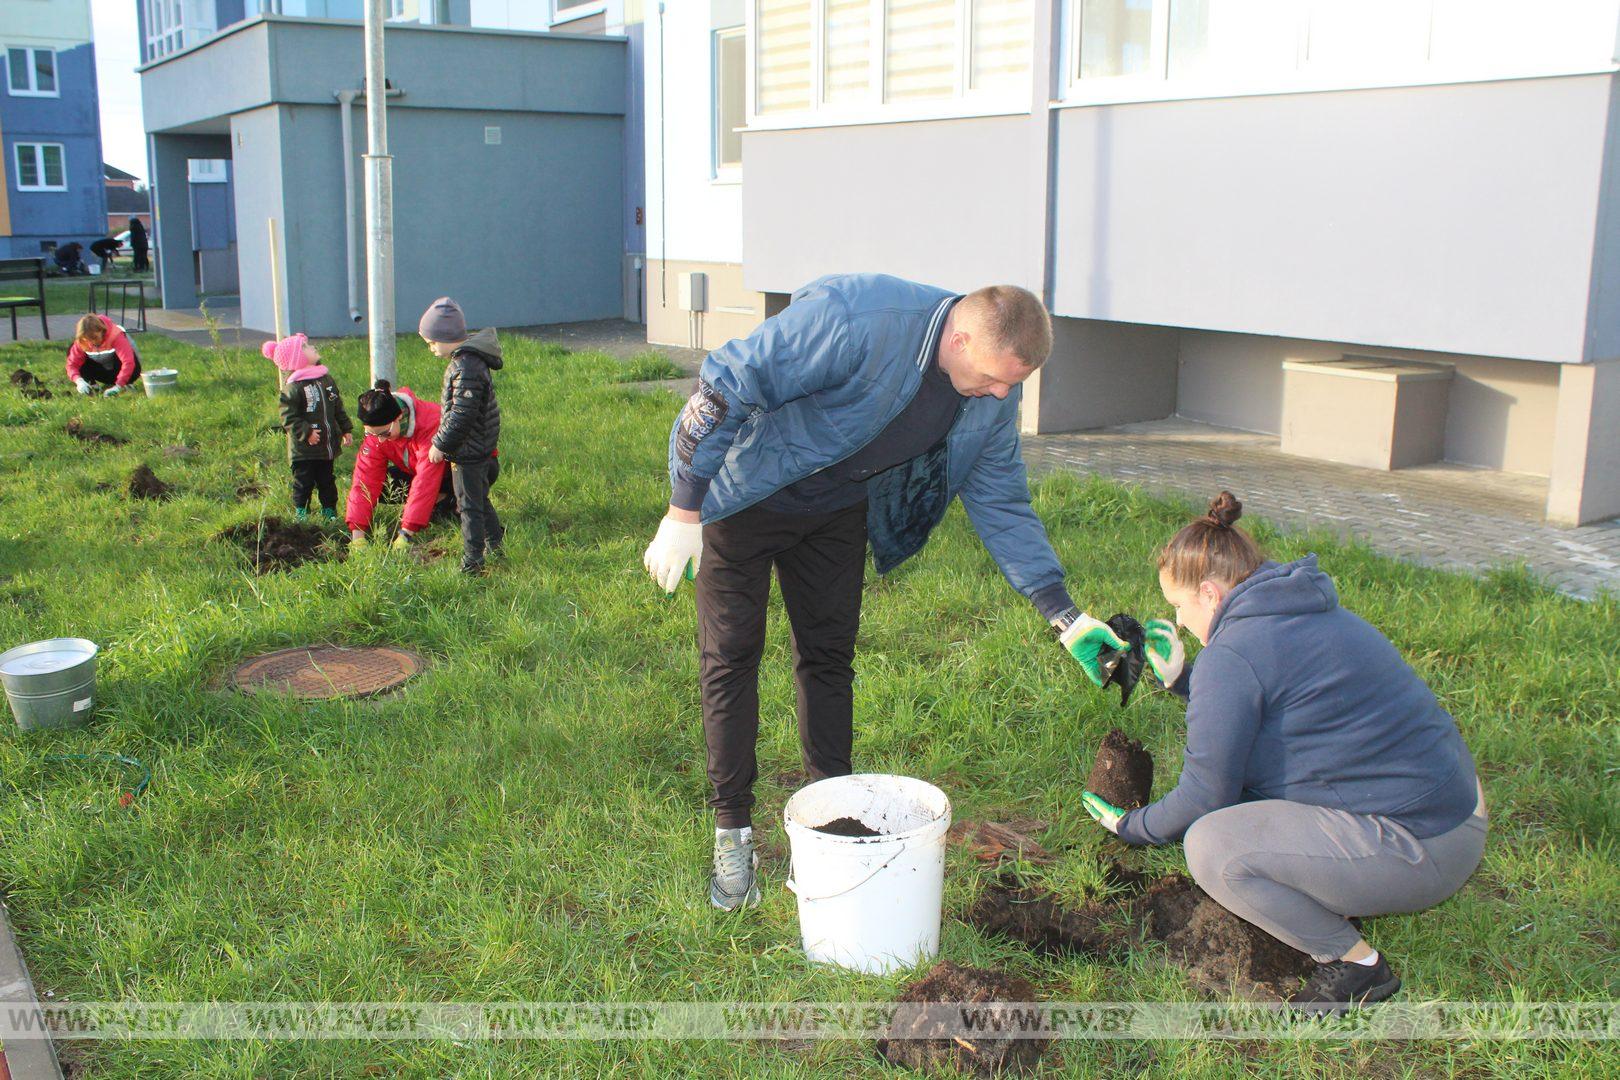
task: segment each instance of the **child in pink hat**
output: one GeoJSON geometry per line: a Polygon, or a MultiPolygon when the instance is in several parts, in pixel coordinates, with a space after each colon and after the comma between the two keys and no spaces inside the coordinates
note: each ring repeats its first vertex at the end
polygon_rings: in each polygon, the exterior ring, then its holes
{"type": "Polygon", "coordinates": [[[319,494],[322,516],[327,521],[337,521],[334,463],[342,448],[352,442],[352,423],[346,412],[336,382],[322,363],[319,352],[302,332],[278,341],[266,342],[261,349],[288,377],[280,399],[283,424],[288,434],[289,456],[292,475],[291,491],[296,519],[305,520],[312,491],[319,494]]]}

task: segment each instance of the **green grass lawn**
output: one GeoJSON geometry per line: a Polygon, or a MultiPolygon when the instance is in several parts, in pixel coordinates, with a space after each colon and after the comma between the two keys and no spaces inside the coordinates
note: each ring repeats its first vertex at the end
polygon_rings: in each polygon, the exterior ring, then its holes
{"type": "MultiPolygon", "coordinates": [[[[212,352],[145,335],[147,362],[180,369],[182,395],[84,400],[62,381],[56,345],[0,347],[0,374],[27,365],[59,389],[53,401],[30,403],[0,382],[0,643],[78,634],[102,645],[98,712],[86,732],[0,737],[0,878],[39,990],[76,1001],[890,1000],[905,981],[809,967],[800,952],[780,812],[799,766],[785,621],[775,607],[765,662],[759,785],[765,903],[756,913],[727,919],[707,907],[709,842],[690,589],[664,601],[639,563],[666,499],[665,440],[678,400],[625,387],[617,361],[510,338],[500,386],[504,469],[493,496],[508,526],[507,560],[485,581],[384,549],[259,578],[212,536],[230,524],[288,511],[272,366],[249,351],[212,352]],[[216,681],[242,658],[297,642],[401,642],[433,660],[405,693],[373,702],[301,706],[220,691],[216,681]],[[87,750],[131,753],[152,767],[151,789],[123,811],[115,772],[44,761],[46,754],[87,750]],[[127,500],[122,479],[143,461],[181,493],[163,504],[127,500]],[[124,447],[88,447],[63,435],[69,417],[130,439],[124,447]],[[235,494],[252,477],[264,495],[235,494]]],[[[1384,629],[1454,713],[1481,766],[1493,821],[1483,865],[1462,893],[1435,911],[1371,921],[1368,938],[1394,960],[1410,999],[1612,1000],[1620,996],[1618,603],[1568,601],[1511,572],[1476,580],[1408,566],[1320,537],[1283,536],[1254,523],[1275,557],[1318,551],[1348,605],[1384,629]]],[[[1121,848],[1086,817],[1077,791],[1099,738],[1120,724],[1156,753],[1161,793],[1179,768],[1184,710],[1166,694],[1139,692],[1128,710],[1088,685],[1025,600],[1009,590],[957,507],[920,557],[868,589],[857,678],[857,769],[918,775],[945,788],[960,817],[1038,816],[1055,823],[1042,839],[1063,855],[1041,874],[1058,891],[1077,898],[1121,848]]],[[[614,1073],[720,1077],[890,1075],[865,1043],[230,1042],[68,1043],[66,1056],[93,1077],[505,1076],[614,1073]]],[[[1612,1043],[1069,1042],[1046,1057],[1051,1075],[1167,1077],[1614,1076],[1612,1043]]],[[[1113,485],[1055,476],[1035,494],[1078,600],[1094,614],[1163,614],[1151,555],[1189,511],[1113,485]]],[[[1123,966],[1040,958],[961,923],[984,871],[954,848],[948,861],[943,956],[1016,971],[1054,1000],[1187,1000],[1188,987],[1150,948],[1123,966]]],[[[402,383],[436,397],[440,369],[419,343],[401,339],[402,383]]],[[[350,405],[366,380],[363,342],[327,350],[350,405]]],[[[1145,869],[1182,869],[1179,847],[1128,856],[1145,869]]]]}

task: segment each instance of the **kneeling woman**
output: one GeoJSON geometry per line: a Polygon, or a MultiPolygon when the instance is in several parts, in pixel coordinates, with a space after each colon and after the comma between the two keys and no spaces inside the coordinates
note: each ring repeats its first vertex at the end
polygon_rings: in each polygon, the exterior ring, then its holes
{"type": "Polygon", "coordinates": [[[106,396],[115,396],[142,374],[139,355],[124,329],[103,315],[92,313],[84,316],[77,323],[74,340],[69,349],[66,360],[66,373],[81,394],[90,394],[98,386],[105,387],[106,396]]]}
{"type": "Polygon", "coordinates": [[[1293,1001],[1310,1012],[1335,1011],[1345,1003],[1383,1000],[1398,991],[1401,981],[1346,917],[1414,912],[1436,905],[1457,891],[1480,863],[1485,840],[1487,811],[1473,761],[1453,719],[1381,632],[1339,605],[1335,587],[1311,555],[1286,565],[1263,560],[1252,538],[1234,526],[1242,505],[1224,491],[1204,516],[1180,530],[1159,556],[1160,585],[1180,624],[1206,645],[1194,664],[1186,664],[1176,628],[1160,619],[1148,625],[1149,660],[1162,683],[1188,701],[1185,760],[1177,787],[1158,802],[1123,814],[1090,792],[1082,796],[1091,814],[1131,845],[1163,845],[1183,838],[1188,866],[1196,882],[1225,908],[1315,959],[1319,965],[1293,1001]]]}

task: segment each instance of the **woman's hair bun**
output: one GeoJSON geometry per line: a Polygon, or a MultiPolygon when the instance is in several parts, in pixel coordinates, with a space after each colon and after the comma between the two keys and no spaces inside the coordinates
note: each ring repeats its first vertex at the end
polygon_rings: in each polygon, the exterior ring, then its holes
{"type": "Polygon", "coordinates": [[[1241,517],[1242,504],[1230,491],[1223,491],[1209,503],[1208,516],[1217,526],[1230,527],[1241,517]]]}
{"type": "Polygon", "coordinates": [[[377,379],[374,385],[374,389],[385,392],[391,392],[391,384],[389,380],[385,379],[377,379]]]}

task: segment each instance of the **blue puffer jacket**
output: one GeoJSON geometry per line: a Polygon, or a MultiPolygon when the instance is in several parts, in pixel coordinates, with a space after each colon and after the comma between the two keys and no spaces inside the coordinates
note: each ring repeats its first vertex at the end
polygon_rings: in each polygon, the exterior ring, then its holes
{"type": "MultiPolygon", "coordinates": [[[[714,522],[748,508],[778,490],[846,458],[871,441],[917,394],[954,294],[889,276],[861,274],[822,277],[795,293],[790,306],[743,338],[710,353],[701,368],[699,389],[688,402],[670,434],[669,466],[675,505],[701,506],[702,521],[714,522]]],[[[869,487],[869,534],[878,573],[886,573],[920,550],[954,498],[960,496],[971,522],[1010,584],[1046,610],[1041,599],[1062,593],[1063,571],[1032,508],[1017,427],[1020,386],[1001,401],[989,396],[967,399],[945,441],[933,450],[874,477],[869,487]]]]}

